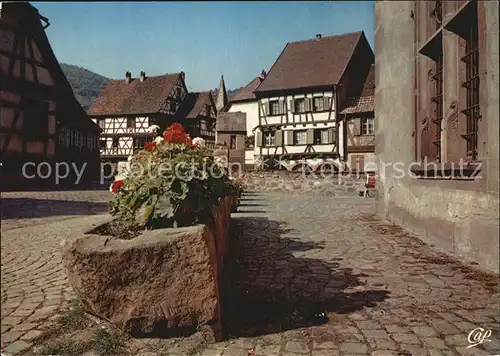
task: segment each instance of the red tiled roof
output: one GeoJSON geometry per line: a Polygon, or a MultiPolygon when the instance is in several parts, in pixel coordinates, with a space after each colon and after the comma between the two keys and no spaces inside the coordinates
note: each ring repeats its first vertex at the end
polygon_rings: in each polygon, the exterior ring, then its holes
{"type": "Polygon", "coordinates": [[[368,112],[374,111],[375,79],[375,69],[373,64],[368,73],[360,96],[348,98],[347,102],[347,106],[341,111],[341,114],[346,114],[368,112]]]}
{"type": "Polygon", "coordinates": [[[262,83],[263,79],[260,77],[255,77],[251,82],[237,92],[232,99],[231,102],[235,102],[251,100],[256,100],[256,96],[255,96],[254,92],[261,83],[262,83]]]}
{"type": "Polygon", "coordinates": [[[362,31],[334,36],[324,37],[317,39],[288,43],[272,67],[264,80],[255,92],[263,92],[267,91],[326,86],[339,84],[338,83],[346,67],[350,60],[357,44],[364,35],[362,31]]]}
{"type": "Polygon", "coordinates": [[[89,111],[90,116],[130,114],[149,114],[158,112],[171,92],[173,87],[177,82],[181,74],[180,73],[146,77],[142,83],[139,78],[133,78],[129,84],[125,83],[125,78],[120,80],[111,80],[105,88],[101,92],[89,111]]]}

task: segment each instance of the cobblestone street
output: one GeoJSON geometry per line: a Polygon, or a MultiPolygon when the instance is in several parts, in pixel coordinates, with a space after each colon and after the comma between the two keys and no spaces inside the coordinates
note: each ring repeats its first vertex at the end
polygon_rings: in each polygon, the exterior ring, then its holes
{"type": "MultiPolygon", "coordinates": [[[[232,339],[196,350],[202,355],[259,355],[263,356],[322,355],[413,355],[417,356],[480,355],[494,355],[499,353],[499,323],[497,285],[494,281],[436,252],[399,228],[382,222],[374,217],[374,200],[351,196],[296,195],[284,193],[249,193],[243,197],[238,213],[233,215],[234,227],[226,271],[224,300],[227,332],[232,339]],[[469,349],[468,335],[476,328],[491,329],[489,340],[469,349]]],[[[74,296],[61,267],[60,246],[62,239],[81,233],[105,217],[94,215],[105,212],[110,195],[107,191],[82,191],[78,192],[14,193],[2,194],[1,266],[2,270],[2,342],[6,352],[20,351],[30,346],[30,339],[39,335],[41,327],[74,296]]],[[[169,344],[162,355],[194,355],[189,340],[169,344]]]]}

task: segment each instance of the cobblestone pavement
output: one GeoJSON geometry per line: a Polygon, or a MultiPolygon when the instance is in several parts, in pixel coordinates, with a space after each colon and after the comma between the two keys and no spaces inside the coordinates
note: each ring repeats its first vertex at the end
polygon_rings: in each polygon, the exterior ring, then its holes
{"type": "MultiPolygon", "coordinates": [[[[149,345],[157,343],[156,352],[148,355],[244,355],[279,356],[308,355],[312,356],[399,355],[431,356],[466,355],[494,355],[499,353],[498,287],[494,281],[436,252],[398,228],[375,219],[373,200],[357,197],[298,196],[281,193],[245,195],[238,213],[234,214],[234,229],[230,256],[227,261],[224,298],[226,321],[230,340],[202,347],[197,346],[189,339],[162,343],[152,340],[149,345]],[[491,330],[490,341],[468,349],[468,334],[478,327],[491,330]]],[[[99,222],[103,217],[87,215],[102,212],[110,195],[106,192],[82,192],[46,193],[40,200],[69,200],[65,203],[52,203],[40,201],[33,205],[11,201],[7,220],[2,220],[2,342],[10,345],[7,351],[26,348],[44,320],[51,318],[57,308],[74,297],[61,268],[59,251],[61,239],[84,231],[90,224],[99,222]],[[51,210],[44,214],[36,212],[34,222],[26,223],[26,219],[15,219],[14,206],[22,206],[23,214],[29,216],[27,206],[42,206],[51,210]]],[[[31,200],[37,195],[24,194],[31,200]]]]}
{"type": "Polygon", "coordinates": [[[46,324],[47,319],[53,318],[58,308],[64,308],[67,302],[75,297],[61,266],[60,247],[61,240],[88,229],[92,221],[101,218],[90,215],[104,212],[111,194],[106,191],[65,191],[63,192],[34,192],[2,193],[1,208],[2,217],[1,226],[1,332],[2,348],[9,352],[18,351],[31,346],[30,339],[42,334],[39,328],[46,324]]]}

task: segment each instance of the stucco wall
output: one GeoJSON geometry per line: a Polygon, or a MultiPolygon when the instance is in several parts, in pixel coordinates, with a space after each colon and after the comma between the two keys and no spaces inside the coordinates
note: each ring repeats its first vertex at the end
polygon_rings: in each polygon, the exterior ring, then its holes
{"type": "Polygon", "coordinates": [[[413,161],[414,153],[413,137],[414,117],[413,89],[414,77],[414,25],[412,15],[414,2],[406,1],[390,2],[375,2],[375,32],[376,76],[375,124],[376,143],[375,152],[378,158],[380,181],[377,200],[378,215],[417,233],[425,241],[437,249],[467,260],[475,261],[484,269],[498,272],[499,244],[498,213],[498,94],[498,2],[484,2],[486,8],[487,48],[488,54],[486,84],[488,91],[488,103],[482,118],[487,121],[488,135],[486,144],[488,149],[481,181],[421,180],[407,176],[395,177],[395,169],[387,164],[398,163],[407,167],[413,161]]]}
{"type": "Polygon", "coordinates": [[[249,136],[253,135],[252,130],[256,128],[259,124],[258,102],[256,100],[251,102],[233,103],[231,105],[229,112],[242,112],[246,113],[246,135],[249,136]]]}

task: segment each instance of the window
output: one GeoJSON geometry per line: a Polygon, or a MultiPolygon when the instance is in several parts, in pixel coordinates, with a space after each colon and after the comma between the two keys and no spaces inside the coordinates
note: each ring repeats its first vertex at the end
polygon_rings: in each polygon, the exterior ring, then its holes
{"type": "Polygon", "coordinates": [[[299,98],[301,99],[295,99],[294,102],[294,112],[297,113],[302,113],[306,111],[305,103],[305,99],[303,98],[299,98]]]}
{"type": "Polygon", "coordinates": [[[112,145],[113,148],[118,148],[119,144],[119,138],[113,138],[112,145]]]}
{"type": "Polygon", "coordinates": [[[275,132],[264,132],[263,135],[263,145],[268,147],[271,146],[275,146],[275,132]]]}
{"type": "Polygon", "coordinates": [[[477,14],[475,20],[470,22],[465,41],[465,55],[461,59],[465,64],[465,77],[462,86],[466,92],[466,98],[465,109],[461,112],[465,115],[466,127],[465,133],[462,137],[466,140],[467,157],[473,160],[477,159],[478,137],[477,139],[478,129],[478,121],[480,118],[479,93],[479,58],[478,31],[477,14]]]}
{"type": "Polygon", "coordinates": [[[101,150],[105,150],[107,146],[106,139],[102,139],[101,141],[100,139],[100,148],[101,150]]]}
{"type": "Polygon", "coordinates": [[[27,98],[25,105],[23,127],[25,134],[26,140],[44,140],[48,132],[48,102],[46,102],[31,98],[27,98]]]}
{"type": "Polygon", "coordinates": [[[307,131],[305,130],[298,130],[293,132],[293,144],[296,145],[303,145],[307,144],[307,131]]]}
{"type": "Polygon", "coordinates": [[[70,137],[71,133],[70,130],[66,128],[65,131],[65,145],[68,147],[71,143],[71,135],[70,137]]]}
{"type": "Polygon", "coordinates": [[[135,128],[135,118],[127,118],[127,128],[135,128]]]}
{"type": "Polygon", "coordinates": [[[324,111],[324,97],[314,97],[313,100],[313,111],[317,112],[322,111],[324,111]]]}
{"type": "Polygon", "coordinates": [[[170,111],[172,112],[176,112],[177,108],[177,104],[174,102],[170,102],[170,111]]]}
{"type": "Polygon", "coordinates": [[[236,135],[231,135],[230,138],[230,149],[236,149],[236,135]]]}
{"type": "Polygon", "coordinates": [[[274,115],[278,115],[281,113],[280,110],[280,103],[278,100],[274,100],[269,102],[269,113],[271,116],[274,115]]]}
{"type": "Polygon", "coordinates": [[[98,124],[100,128],[104,130],[105,128],[105,119],[98,119],[98,124]]]}
{"type": "Polygon", "coordinates": [[[133,149],[136,150],[140,150],[144,149],[145,143],[146,143],[146,139],[141,137],[137,137],[133,138],[133,149]]]}
{"type": "Polygon", "coordinates": [[[329,133],[328,129],[315,129],[314,132],[314,143],[317,144],[328,144],[329,142],[329,133]]]}
{"type": "Polygon", "coordinates": [[[361,134],[364,135],[374,135],[374,119],[372,118],[363,118],[361,121],[361,134]]]}

